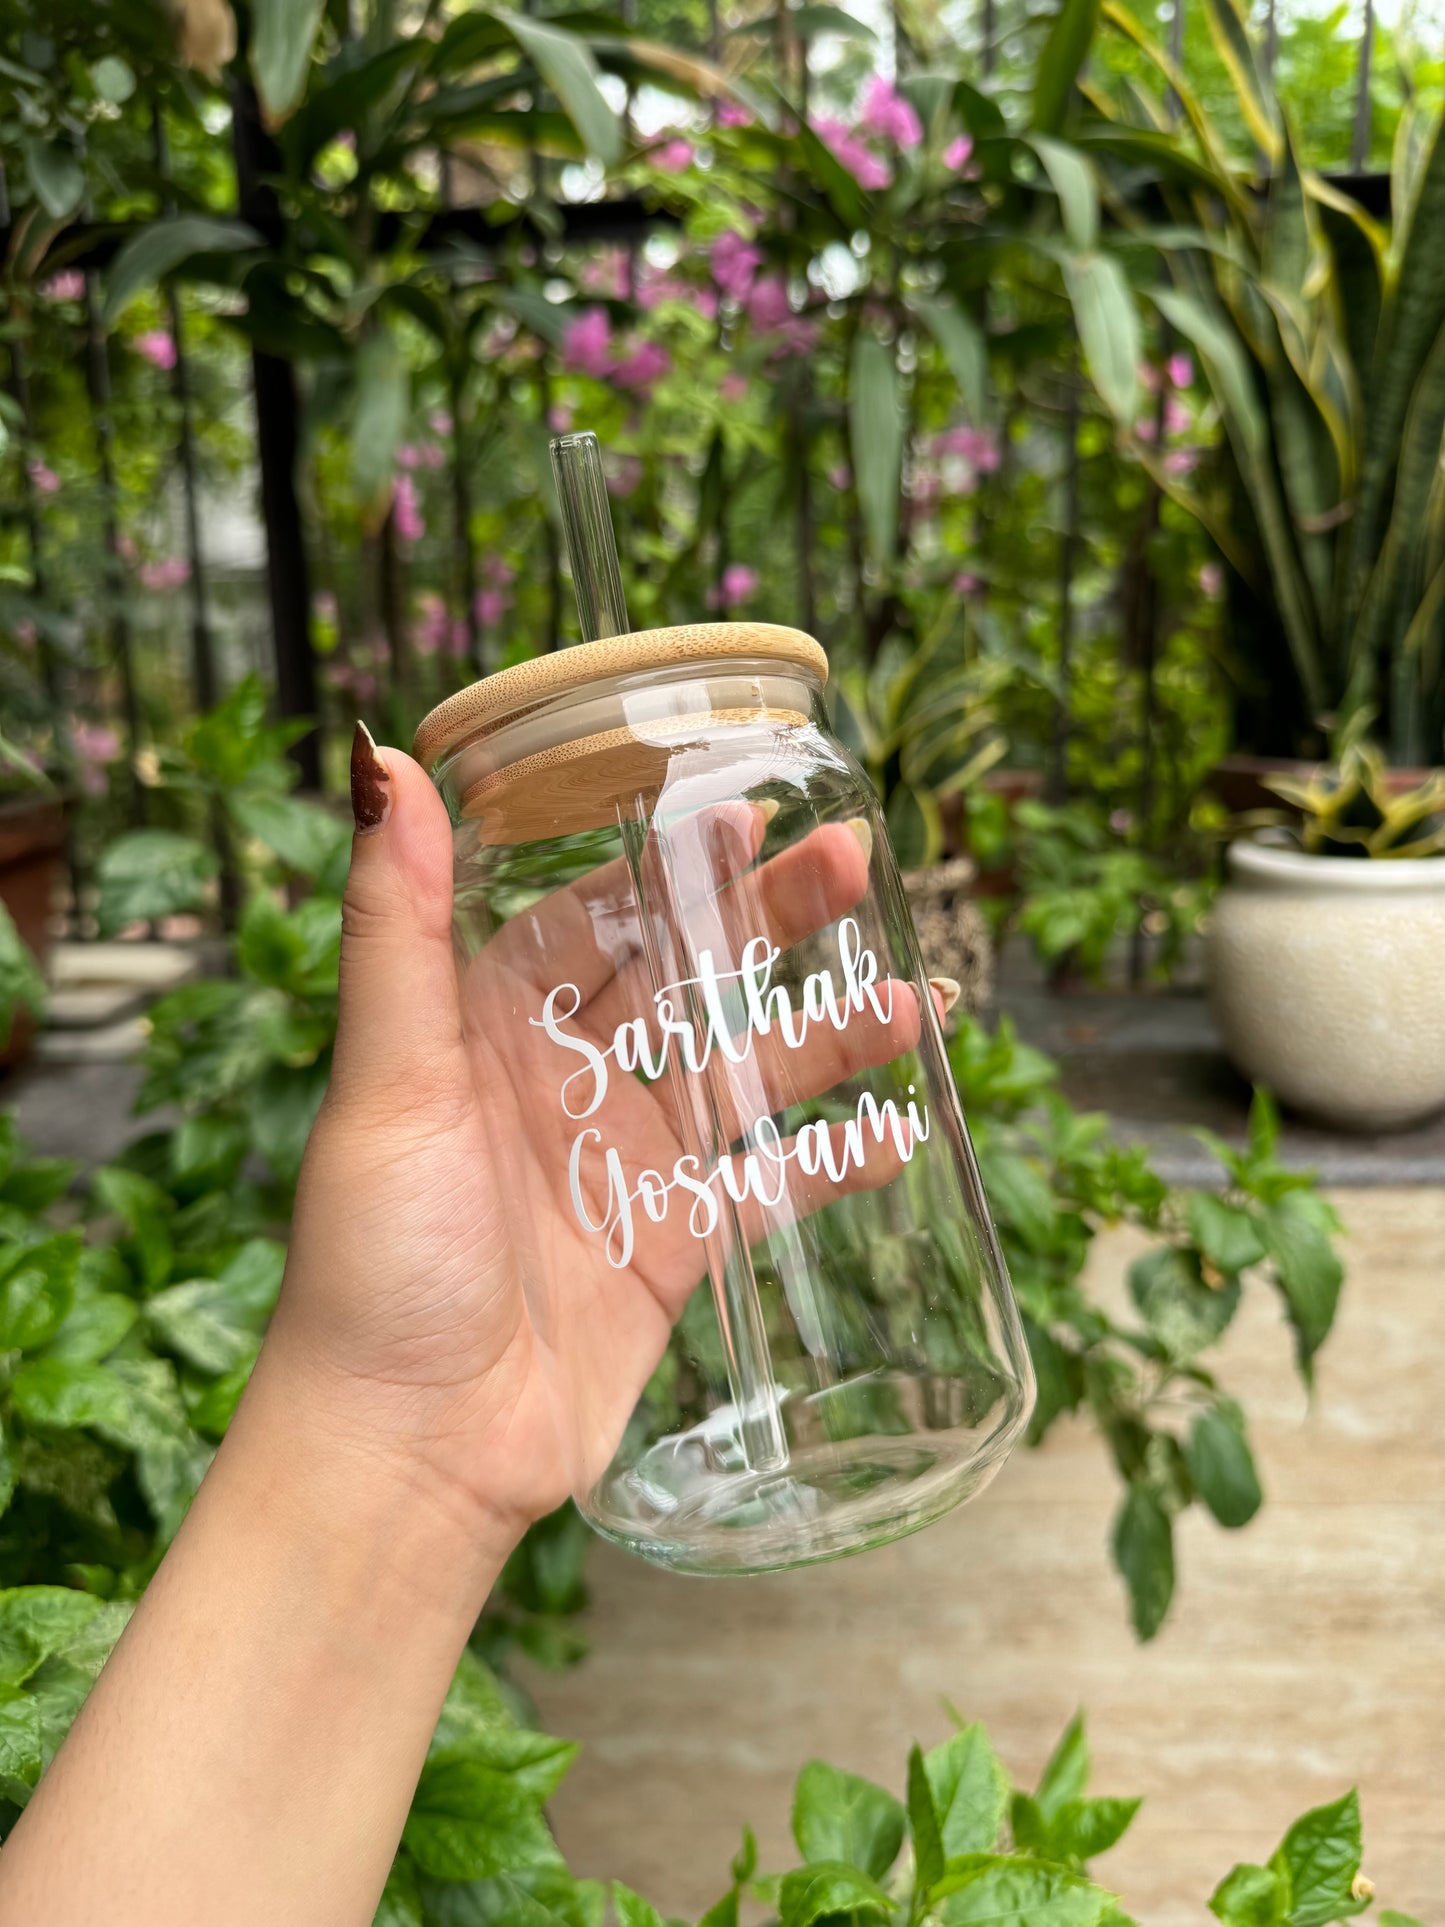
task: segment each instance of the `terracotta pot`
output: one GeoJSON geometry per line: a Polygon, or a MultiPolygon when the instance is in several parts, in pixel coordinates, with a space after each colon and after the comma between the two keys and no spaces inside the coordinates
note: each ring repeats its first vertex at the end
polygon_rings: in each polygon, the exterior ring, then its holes
{"type": "Polygon", "coordinates": [[[1253,841],[1239,841],[1228,852],[1231,881],[1216,901],[1207,930],[1206,965],[1211,1002],[1229,1055],[1239,1070],[1295,1108],[1348,1130],[1373,1131],[1407,1128],[1445,1107],[1445,897],[1445,858],[1404,860],[1321,857],[1253,841]]]}
{"type": "MultiPolygon", "coordinates": [[[[0,897],[24,941],[44,968],[50,947],[49,920],[66,840],[63,804],[53,798],[25,796],[0,803],[0,897]]],[[[18,1062],[28,1049],[34,1027],[26,1012],[17,1013],[7,1045],[0,1049],[0,1066],[18,1062]]]]}

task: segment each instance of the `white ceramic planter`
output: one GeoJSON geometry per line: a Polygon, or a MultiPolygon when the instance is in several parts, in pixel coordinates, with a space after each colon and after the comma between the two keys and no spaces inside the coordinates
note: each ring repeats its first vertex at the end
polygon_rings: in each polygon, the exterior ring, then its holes
{"type": "Polygon", "coordinates": [[[1206,944],[1210,999],[1229,1054],[1239,1070],[1290,1105],[1342,1127],[1362,1131],[1400,1129],[1445,1107],[1445,858],[1394,861],[1321,857],[1244,840],[1228,850],[1231,879],[1211,914],[1206,944]]]}

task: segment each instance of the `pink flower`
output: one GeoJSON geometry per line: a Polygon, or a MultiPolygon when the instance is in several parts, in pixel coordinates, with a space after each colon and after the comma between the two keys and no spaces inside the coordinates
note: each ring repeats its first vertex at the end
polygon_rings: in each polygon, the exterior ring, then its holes
{"type": "Polygon", "coordinates": [[[731,405],[744,399],[748,392],[749,384],[746,376],[735,372],[724,375],[719,385],[720,398],[731,405]]]}
{"type": "Polygon", "coordinates": [[[501,589],[483,589],[475,596],[474,609],[478,622],[484,627],[493,626],[500,622],[510,607],[510,599],[501,589]]]}
{"type": "Polygon", "coordinates": [[[492,554],[483,560],[482,573],[485,581],[491,586],[505,587],[514,581],[516,572],[506,561],[492,554]]]}
{"type": "Polygon", "coordinates": [[[1001,453],[996,436],[991,430],[960,426],[942,432],[933,439],[933,451],[937,456],[962,458],[978,475],[996,472],[1001,463],[1001,453]]]}
{"type": "Polygon", "coordinates": [[[759,579],[757,573],[746,564],[734,563],[724,569],[720,583],[710,591],[708,599],[710,607],[732,610],[747,600],[757,590],[759,579]]]}
{"type": "Polygon", "coordinates": [[[570,432],[574,418],[571,409],[562,404],[554,404],[549,408],[548,419],[550,431],[557,436],[570,432]]]}
{"type": "Polygon", "coordinates": [[[593,306],[568,325],[563,337],[563,364],[570,370],[597,378],[607,374],[611,361],[611,327],[605,310],[593,306]]]}
{"type": "Polygon", "coordinates": [[[818,342],[819,330],[814,323],[802,317],[791,315],[773,334],[777,345],[770,359],[775,360],[785,358],[789,354],[809,354],[818,342]]]}
{"type": "Polygon", "coordinates": [[[649,157],[653,166],[662,171],[670,173],[682,173],[692,166],[695,157],[693,146],[687,141],[678,137],[653,150],[649,157]]]}
{"type": "Polygon", "coordinates": [[[418,620],[412,629],[412,645],[417,654],[429,657],[438,653],[446,640],[449,626],[446,609],[441,596],[434,592],[425,592],[417,598],[418,620]]]}
{"type": "Polygon", "coordinates": [[[1175,435],[1186,433],[1193,427],[1193,419],[1189,410],[1173,393],[1166,397],[1164,407],[1164,419],[1167,432],[1175,435]]]}
{"type": "Polygon", "coordinates": [[[760,250],[735,231],[729,230],[720,235],[713,245],[710,258],[712,277],[722,293],[740,301],[747,296],[764,258],[760,250]]]}
{"type": "Polygon", "coordinates": [[[1199,586],[1204,595],[1211,600],[1218,600],[1224,592],[1224,573],[1221,565],[1217,561],[1209,560],[1200,566],[1198,577],[1199,586]]]}
{"type": "Polygon", "coordinates": [[[606,484],[609,494],[625,498],[634,492],[642,478],[642,464],[639,458],[629,455],[619,457],[614,468],[607,476],[606,484]]]}
{"type": "Polygon", "coordinates": [[[57,493],[61,486],[60,479],[44,460],[39,458],[32,458],[27,463],[27,471],[34,487],[42,494],[49,495],[57,493]]]}
{"type": "Polygon", "coordinates": [[[398,448],[396,458],[398,466],[404,470],[413,470],[420,465],[420,456],[417,447],[412,444],[404,444],[398,448]]]}
{"type": "Polygon", "coordinates": [[[732,101],[722,101],[717,108],[716,121],[719,128],[737,128],[752,125],[752,115],[745,107],[732,101]]]}
{"type": "Polygon", "coordinates": [[[120,756],[122,746],[118,733],[106,725],[93,725],[82,721],[74,724],[71,734],[76,753],[85,763],[106,764],[114,761],[120,756]]]}
{"type": "Polygon", "coordinates": [[[317,621],[327,624],[334,624],[337,618],[338,608],[336,596],[328,591],[318,591],[312,597],[312,614],[317,621]]]}
{"type": "Polygon", "coordinates": [[[1166,473],[1176,478],[1182,478],[1191,474],[1198,465],[1199,455],[1195,449],[1179,449],[1169,452],[1165,457],[1164,466],[1166,473]]]}
{"type": "Polygon", "coordinates": [[[1141,362],[1136,371],[1139,382],[1146,392],[1153,394],[1158,392],[1161,384],[1161,373],[1152,363],[1141,362]]]}
{"type": "Polygon", "coordinates": [[[961,571],[954,576],[952,586],[955,592],[962,596],[970,596],[976,594],[982,586],[979,576],[969,571],[961,571]]]}
{"type": "Polygon", "coordinates": [[[85,294],[85,278],[83,272],[76,270],[68,270],[53,275],[42,285],[41,292],[48,299],[54,301],[81,301],[85,294]]]}
{"type": "Polygon", "coordinates": [[[755,283],[745,298],[746,310],[755,327],[764,332],[779,328],[792,317],[792,310],[785,284],[780,276],[770,276],[755,283]]]}
{"type": "Polygon", "coordinates": [[[964,135],[955,139],[945,150],[942,158],[945,166],[953,172],[961,172],[968,164],[972,156],[974,143],[970,136],[964,135]]]}
{"type": "Polygon", "coordinates": [[[189,562],[183,558],[177,557],[142,564],[137,571],[137,578],[143,588],[155,592],[167,592],[180,587],[189,581],[191,573],[189,562]]]}
{"type": "Polygon", "coordinates": [[[603,248],[594,258],[583,266],[579,276],[581,285],[596,294],[615,299],[621,298],[626,294],[629,267],[627,255],[621,247],[603,248]]]}
{"type": "Polygon", "coordinates": [[[426,534],[426,524],[421,512],[415,485],[410,475],[404,474],[397,479],[393,494],[392,512],[397,536],[403,543],[411,545],[420,541],[426,534]]]}
{"type": "Polygon", "coordinates": [[[131,342],[132,349],[157,368],[167,372],[175,368],[177,358],[176,344],[170,333],[164,330],[153,330],[137,337],[131,342]]]}
{"type": "Polygon", "coordinates": [[[1139,440],[1148,443],[1153,443],[1157,437],[1156,425],[1154,419],[1146,416],[1138,421],[1135,431],[1139,440]]]}
{"type": "Polygon", "coordinates": [[[814,122],[814,130],[836,159],[865,190],[874,191],[885,189],[891,184],[892,174],[887,164],[869,148],[857,134],[841,122],[831,119],[822,119],[814,122]]]}
{"type": "Polygon", "coordinates": [[[1177,353],[1170,356],[1166,370],[1171,385],[1177,389],[1186,389],[1193,385],[1195,377],[1195,369],[1191,356],[1186,353],[1177,353]]]}
{"type": "Polygon", "coordinates": [[[863,130],[904,149],[917,147],[923,139],[923,129],[917,112],[883,75],[873,77],[868,90],[860,123],[863,130]]]}
{"type": "Polygon", "coordinates": [[[836,492],[843,492],[852,486],[852,471],[846,464],[839,464],[830,470],[828,478],[829,484],[836,492]]]}
{"type": "Polygon", "coordinates": [[[671,359],[666,349],[654,342],[641,341],[631,353],[618,362],[614,370],[614,379],[618,386],[647,395],[659,380],[671,368],[671,359]]]}
{"type": "Polygon", "coordinates": [[[433,433],[440,438],[444,439],[452,435],[454,428],[454,422],[451,413],[445,410],[436,410],[429,416],[429,425],[433,433]]]}

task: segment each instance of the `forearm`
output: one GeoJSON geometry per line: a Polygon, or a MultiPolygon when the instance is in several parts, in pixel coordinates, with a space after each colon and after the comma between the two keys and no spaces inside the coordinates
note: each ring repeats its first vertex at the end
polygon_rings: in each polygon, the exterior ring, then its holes
{"type": "Polygon", "coordinates": [[[383,1883],[443,1697],[473,1621],[511,1548],[506,1532],[411,1466],[367,1447],[359,1412],[343,1417],[291,1357],[268,1348],[215,1466],[77,1723],[0,1858],[0,1919],[67,1927],[256,1927],[366,1927],[383,1883]]]}

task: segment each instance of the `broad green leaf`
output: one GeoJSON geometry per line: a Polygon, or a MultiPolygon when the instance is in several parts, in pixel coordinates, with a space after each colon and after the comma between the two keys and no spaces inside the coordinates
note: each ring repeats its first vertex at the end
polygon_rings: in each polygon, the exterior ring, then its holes
{"type": "Polygon", "coordinates": [[[163,1344],[205,1371],[220,1374],[231,1373],[253,1361],[279,1290],[285,1253],[268,1241],[256,1240],[216,1279],[193,1279],[154,1293],[144,1306],[148,1324],[163,1344]]]}
{"type": "Polygon", "coordinates": [[[29,1585],[0,1591],[0,1683],[17,1685],[30,1676],[43,1660],[65,1649],[100,1611],[102,1603],[90,1595],[59,1586],[29,1585]]]}
{"type": "Polygon", "coordinates": [[[463,1652],[447,1694],[431,1745],[432,1753],[455,1752],[459,1755],[468,1752],[473,1741],[516,1725],[515,1715],[491,1671],[477,1655],[469,1649],[463,1652]]]}
{"type": "Polygon", "coordinates": [[[1185,1447],[1190,1477],[1201,1500],[1220,1524],[1230,1528],[1242,1527],[1254,1517],[1264,1498],[1238,1409],[1221,1405],[1202,1412],[1194,1420],[1185,1447]]]}
{"type": "Polygon", "coordinates": [[[101,99],[114,106],[124,105],[136,92],[136,76],[127,62],[115,55],[106,55],[94,63],[90,70],[91,81],[101,99]]]}
{"type": "Polygon", "coordinates": [[[155,290],[166,276],[195,255],[239,252],[263,246],[262,237],[244,222],[194,214],[165,216],[149,224],[123,244],[108,272],[103,321],[109,327],[140,294],[155,290]]]}
{"type": "Polygon", "coordinates": [[[100,1168],[92,1178],[92,1193],[103,1208],[119,1217],[128,1230],[145,1289],[152,1290],[167,1282],[174,1253],[170,1225],[172,1213],[171,1201],[157,1185],[138,1173],[117,1165],[100,1168]]]}
{"type": "Polygon", "coordinates": [[[410,1857],[404,1853],[399,1853],[391,1868],[381,1900],[373,1919],[372,1927],[425,1927],[425,1917],[416,1868],[410,1857]]]}
{"type": "Polygon", "coordinates": [[[0,1269],[9,1266],[0,1282],[0,1351],[35,1351],[52,1339],[63,1324],[73,1302],[80,1241],[70,1234],[48,1238],[16,1254],[0,1246],[0,1269]]]}
{"type": "Polygon", "coordinates": [[[912,309],[936,341],[958,386],[967,413],[974,424],[983,424],[988,414],[989,377],[987,349],[983,333],[977,322],[947,296],[916,296],[911,303],[912,309]]]}
{"type": "Polygon", "coordinates": [[[1323,1927],[1365,1911],[1369,1900],[1357,1897],[1351,1892],[1362,1861],[1362,1833],[1358,1794],[1353,1790],[1339,1800],[1312,1810],[1296,1821],[1269,1862],[1272,1870],[1288,1879],[1288,1916],[1291,1927],[1323,1927]]]}
{"type": "Polygon", "coordinates": [[[1251,1864],[1242,1864],[1235,1867],[1218,1886],[1209,1902],[1210,1909],[1226,1927],[1279,1927],[1284,1920],[1287,1901],[1287,1883],[1270,1869],[1251,1864]]]}
{"type": "Polygon", "coordinates": [[[84,168],[71,147],[63,141],[28,136],[20,143],[31,185],[45,213],[54,221],[64,220],[78,209],[85,195],[86,179],[84,168]]]}
{"type": "Polygon", "coordinates": [[[246,977],[281,989],[298,998],[329,997],[337,992],[342,911],[338,900],[313,896],[289,911],[269,892],[261,891],[246,906],[237,942],[237,960],[246,977]]]}
{"type": "Polygon", "coordinates": [[[392,335],[383,328],[371,334],[358,351],[355,374],[355,395],[352,422],[352,477],[357,496],[367,514],[378,515],[390,499],[397,452],[407,428],[410,411],[410,376],[404,357],[392,335]]]}
{"type": "Polygon", "coordinates": [[[114,1351],[134,1325],[138,1316],[138,1308],[133,1300],[121,1294],[101,1292],[78,1296],[60,1329],[46,1347],[46,1356],[78,1364],[98,1363],[114,1351]]]}
{"type": "Polygon", "coordinates": [[[1252,1218],[1247,1212],[1208,1193],[1194,1192],[1187,1197],[1186,1212],[1191,1237],[1208,1263],[1227,1276],[1235,1275],[1264,1258],[1265,1248],[1252,1218]]]}
{"type": "Polygon", "coordinates": [[[220,867],[215,853],[194,838],[167,830],[145,829],[124,834],[105,848],[98,867],[100,888],[98,918],[102,933],[110,936],[132,923],[203,909],[210,901],[211,883],[220,867]]]}
{"type": "Polygon", "coordinates": [[[924,1765],[932,1793],[945,1860],[969,1853],[987,1853],[996,1845],[1007,1808],[1009,1779],[981,1722],[964,1727],[925,1756],[924,1765]]]}
{"type": "Polygon", "coordinates": [[[907,1807],[917,1883],[919,1890],[928,1890],[943,1876],[946,1858],[937,1810],[921,1748],[915,1744],[910,1750],[907,1787],[907,1807]]]}
{"type": "Polygon", "coordinates": [[[1068,1801],[1055,1815],[1050,1830],[1050,1857],[1071,1861],[1086,1862],[1112,1848],[1128,1829],[1142,1802],[1137,1798],[1096,1797],[1068,1801]]]}
{"type": "Polygon", "coordinates": [[[299,104],[306,90],[312,51],[324,9],[324,0],[252,0],[251,64],[259,98],[272,126],[287,119],[299,104]]]}
{"type": "Polygon", "coordinates": [[[1064,281],[1074,313],[1084,359],[1091,379],[1106,407],[1120,424],[1131,427],[1137,418],[1140,400],[1138,369],[1142,356],[1140,324],[1132,293],[1119,265],[1111,256],[1094,253],[1064,256],[1062,267],[1064,281]]]}
{"type": "Polygon", "coordinates": [[[16,1017],[23,1011],[37,1022],[44,1017],[46,1006],[46,987],[34,954],[20,936],[11,914],[4,904],[0,902],[0,1049],[4,1049],[10,1041],[16,1017]]]}
{"type": "Polygon", "coordinates": [[[283,1183],[295,1183],[308,1138],[326,1091],[329,1075],[329,1061],[322,1057],[312,1064],[294,1070],[281,1064],[271,1067],[253,1084],[245,1104],[256,1147],[283,1183]]]}
{"type": "Polygon", "coordinates": [[[18,1470],[13,1450],[2,1419],[0,1419],[0,1519],[4,1515],[14,1495],[18,1482],[18,1470]]]}
{"type": "Polygon", "coordinates": [[[1127,1275],[1131,1296],[1150,1329],[1173,1358],[1186,1362],[1220,1338],[1234,1317],[1242,1296],[1237,1277],[1214,1287],[1204,1281],[1199,1253],[1189,1248],[1162,1246],[1133,1262],[1127,1275]]]}
{"type": "Polygon", "coordinates": [[[302,799],[265,792],[242,792],[226,798],[229,813],[243,831],[266,845],[290,869],[313,879],[329,869],[350,843],[350,829],[332,811],[302,799]]]}
{"type": "Polygon", "coordinates": [[[986,1143],[979,1152],[980,1170],[991,1209],[1003,1229],[1014,1234],[1027,1249],[1042,1254],[1052,1249],[1059,1209],[1052,1189],[1038,1164],[1016,1152],[986,1143]]]}
{"type": "Polygon", "coordinates": [[[620,1882],[612,1882],[610,1890],[613,1909],[619,1927],[666,1927],[663,1918],[650,1903],[620,1882]]]}
{"type": "Polygon", "coordinates": [[[1089,52],[1099,20],[1099,0],[1060,0],[1045,40],[1034,79],[1032,127],[1045,135],[1057,133],[1064,123],[1073,89],[1089,52]]]}
{"type": "Polygon", "coordinates": [[[1384,1909],[1378,1917],[1379,1927],[1425,1927],[1425,1924],[1414,1917],[1393,1909],[1384,1909]]]}
{"type": "Polygon", "coordinates": [[[504,9],[494,9],[496,18],[504,23],[567,113],[589,152],[606,164],[613,164],[621,157],[622,143],[619,121],[600,89],[597,69],[589,48],[578,35],[504,9]]]}
{"type": "Polygon", "coordinates": [[[517,1784],[510,1774],[477,1763],[460,1751],[437,1753],[424,1766],[402,1839],[424,1873],[446,1881],[476,1880],[495,1874],[561,1865],[560,1856],[537,1799],[517,1784]]]}
{"type": "Polygon", "coordinates": [[[885,1918],[895,1912],[895,1905],[871,1877],[843,1863],[823,1863],[786,1874],[781,1884],[779,1899],[780,1927],[813,1927],[814,1921],[845,1913],[857,1920],[865,1918],[885,1918]]]}
{"type": "Polygon", "coordinates": [[[815,1760],[804,1767],[796,1784],[792,1816],[792,1833],[804,1860],[810,1863],[846,1863],[879,1880],[896,1860],[905,1832],[905,1810],[895,1797],[869,1781],[815,1760]]]}
{"type": "Polygon", "coordinates": [[[214,1454],[190,1429],[173,1365],[168,1360],[118,1357],[104,1367],[120,1387],[125,1401],[122,1415],[96,1422],[103,1435],[134,1452],[137,1481],[156,1522],[158,1538],[163,1546],[174,1536],[214,1454]]]}
{"type": "Polygon", "coordinates": [[[1071,1719],[1044,1768],[1036,1792],[1037,1803],[1046,1820],[1051,1823],[1066,1805],[1083,1797],[1086,1792],[1091,1770],[1091,1759],[1084,1714],[1081,1710],[1071,1719]]]}
{"type": "Polygon", "coordinates": [[[1097,244],[1099,220],[1098,188],[1091,162],[1071,145],[1043,134],[1033,134],[1028,142],[1044,167],[1058,200],[1063,228],[1070,247],[1082,254],[1088,254],[1097,244]]]}
{"type": "Polygon", "coordinates": [[[849,421],[853,470],[869,548],[877,565],[887,569],[893,562],[896,549],[904,430],[893,353],[872,333],[860,332],[854,344],[850,373],[849,421]]]}
{"type": "Polygon", "coordinates": [[[1234,333],[1222,318],[1193,297],[1173,288],[1151,289],[1151,299],[1176,332],[1197,351],[1211,387],[1242,450],[1257,460],[1265,456],[1269,431],[1250,366],[1234,333]]]}
{"type": "Polygon", "coordinates": [[[40,1358],[22,1365],[11,1384],[11,1396],[15,1409],[29,1424],[60,1431],[94,1426],[123,1427],[129,1408],[124,1388],[107,1367],[96,1364],[73,1364],[58,1358],[40,1358]]]}
{"type": "Polygon", "coordinates": [[[1129,1590],[1132,1623],[1141,1641],[1152,1640],[1165,1619],[1172,1597],[1175,1580],[1172,1523],[1153,1493],[1144,1485],[1131,1484],[1115,1524],[1112,1546],[1113,1556],[1129,1590]]]}
{"type": "Polygon", "coordinates": [[[1113,1904],[1115,1897],[1078,1874],[1009,1856],[971,1855],[952,1863],[943,1881],[934,1890],[934,1914],[951,1927],[1096,1927],[1113,1904]]]}
{"type": "Polygon", "coordinates": [[[1233,82],[1237,104],[1254,139],[1269,157],[1278,154],[1281,142],[1278,118],[1269,83],[1260,69],[1246,20],[1235,0],[1205,0],[1206,19],[1217,51],[1233,82]]]}
{"type": "Polygon", "coordinates": [[[1343,1266],[1331,1240],[1329,1223],[1319,1200],[1305,1191],[1291,1191],[1259,1212],[1256,1221],[1274,1263],[1277,1280],[1295,1331],[1300,1368],[1307,1381],[1312,1377],[1312,1360],[1332,1328],[1343,1280],[1343,1266]]]}

